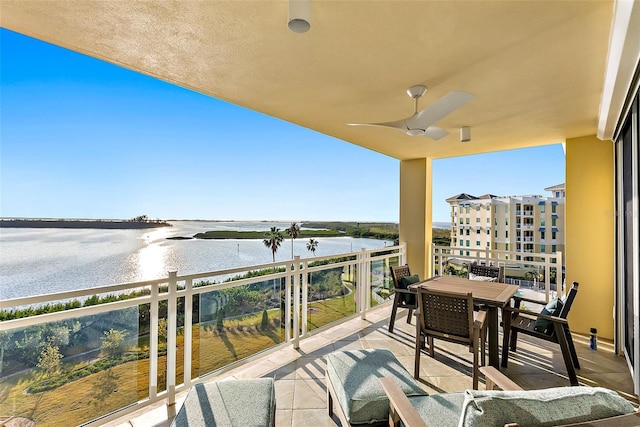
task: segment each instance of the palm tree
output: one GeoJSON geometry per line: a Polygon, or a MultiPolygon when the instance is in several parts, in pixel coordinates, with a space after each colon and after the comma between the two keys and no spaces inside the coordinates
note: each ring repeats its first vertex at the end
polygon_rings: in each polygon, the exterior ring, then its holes
{"type": "Polygon", "coordinates": [[[310,251],[311,251],[314,256],[315,256],[315,252],[317,248],[318,244],[318,241],[312,238],[310,238],[306,245],[306,248],[310,251]]]}
{"type": "Polygon", "coordinates": [[[271,227],[270,231],[266,232],[265,235],[266,238],[263,241],[264,245],[272,251],[273,262],[275,262],[275,255],[282,242],[285,238],[279,228],[271,227]]]}
{"type": "Polygon", "coordinates": [[[292,255],[292,260],[294,257],[294,239],[298,237],[299,235],[300,229],[299,225],[295,222],[292,222],[290,227],[285,230],[290,237],[291,237],[292,255]]]}

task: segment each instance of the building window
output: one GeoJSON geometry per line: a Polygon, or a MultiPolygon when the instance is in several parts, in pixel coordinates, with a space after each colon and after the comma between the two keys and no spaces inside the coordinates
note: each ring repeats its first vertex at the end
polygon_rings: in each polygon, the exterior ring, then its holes
{"type": "Polygon", "coordinates": [[[505,250],[508,251],[509,249],[509,244],[507,244],[509,243],[505,244],[505,250]]]}
{"type": "Polygon", "coordinates": [[[489,248],[490,248],[490,242],[486,242],[486,247],[489,248]]]}
{"type": "Polygon", "coordinates": [[[507,229],[505,232],[505,238],[509,239],[508,238],[509,236],[509,232],[507,229]]]}
{"type": "Polygon", "coordinates": [[[552,226],[556,226],[557,225],[556,223],[557,219],[556,218],[552,218],[552,226]]]}
{"type": "Polygon", "coordinates": [[[557,234],[556,232],[552,232],[552,239],[554,239],[555,241],[557,234]]]}
{"type": "Polygon", "coordinates": [[[555,192],[555,197],[558,198],[560,198],[560,194],[562,194],[558,191],[555,192]]]}
{"type": "Polygon", "coordinates": [[[480,205],[476,205],[476,211],[478,211],[479,213],[480,209],[480,205]]]}
{"type": "Polygon", "coordinates": [[[545,225],[545,219],[541,219],[540,224],[541,227],[544,227],[545,225]]]}
{"type": "Polygon", "coordinates": [[[552,245],[552,253],[556,253],[556,245],[552,245]]]}
{"type": "Polygon", "coordinates": [[[478,223],[480,223],[480,219],[481,218],[477,217],[475,222],[478,223]]]}
{"type": "MultiPolygon", "coordinates": [[[[558,207],[554,204],[552,204],[552,213],[556,213],[556,207],[558,207]]],[[[558,195],[557,197],[559,197],[558,195]]]]}
{"type": "Polygon", "coordinates": [[[543,241],[545,238],[545,233],[546,232],[542,231],[540,233],[540,237],[543,241]]]}
{"type": "Polygon", "coordinates": [[[467,217],[465,222],[467,225],[470,224],[470,221],[468,217],[467,217]]]}
{"type": "Polygon", "coordinates": [[[470,207],[468,205],[466,208],[466,212],[468,215],[470,211],[470,207]]]}
{"type": "Polygon", "coordinates": [[[495,238],[499,237],[498,236],[498,232],[499,231],[495,230],[495,238]]]}
{"type": "Polygon", "coordinates": [[[468,251],[466,251],[466,256],[469,256],[470,254],[470,252],[468,251]]]}
{"type": "Polygon", "coordinates": [[[476,241],[476,246],[480,246],[480,241],[476,241]]]}
{"type": "Polygon", "coordinates": [[[490,219],[488,216],[486,219],[486,223],[489,224],[490,224],[490,219]]]}
{"type": "Polygon", "coordinates": [[[540,249],[541,253],[545,253],[546,252],[546,248],[544,244],[542,245],[541,245],[540,249]]]}
{"type": "Polygon", "coordinates": [[[540,206],[540,213],[543,214],[545,213],[545,206],[546,205],[542,204],[540,206]]]}
{"type": "Polygon", "coordinates": [[[459,253],[460,256],[463,256],[464,255],[464,251],[462,250],[460,250],[459,253]]]}
{"type": "Polygon", "coordinates": [[[475,234],[480,234],[481,230],[479,228],[475,231],[478,232],[475,234]]]}
{"type": "Polygon", "coordinates": [[[470,231],[468,228],[466,231],[466,235],[469,236],[470,235],[470,231]]]}
{"type": "Polygon", "coordinates": [[[491,230],[487,229],[487,233],[485,234],[490,235],[490,231],[491,230]]]}
{"type": "Polygon", "coordinates": [[[470,245],[470,241],[468,240],[466,240],[466,246],[469,247],[470,245]]]}

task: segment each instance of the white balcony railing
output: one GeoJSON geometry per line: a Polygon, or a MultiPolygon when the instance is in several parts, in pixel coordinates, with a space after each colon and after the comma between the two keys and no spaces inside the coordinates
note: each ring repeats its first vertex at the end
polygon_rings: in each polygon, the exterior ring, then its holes
{"type": "Polygon", "coordinates": [[[263,352],[290,345],[297,349],[300,341],[315,331],[359,315],[364,318],[371,307],[384,302],[393,296],[389,275],[389,265],[405,264],[405,245],[320,257],[294,260],[246,267],[184,275],[173,272],[161,279],[0,301],[0,386],[4,390],[25,390],[0,403],[0,414],[29,417],[48,425],[99,425],[156,402],[165,401],[170,415],[175,411],[176,393],[263,352]],[[46,410],[37,396],[46,391],[47,399],[60,403],[46,410]]]}
{"type": "Polygon", "coordinates": [[[473,263],[488,265],[505,266],[505,282],[519,285],[524,292],[537,299],[548,301],[558,294],[565,295],[562,252],[551,253],[535,253],[531,250],[525,250],[530,261],[518,260],[518,254],[524,252],[518,249],[514,251],[472,249],[468,250],[469,254],[461,255],[459,249],[448,246],[439,246],[433,245],[432,252],[434,261],[432,275],[459,274],[464,272],[464,266],[473,263]]]}

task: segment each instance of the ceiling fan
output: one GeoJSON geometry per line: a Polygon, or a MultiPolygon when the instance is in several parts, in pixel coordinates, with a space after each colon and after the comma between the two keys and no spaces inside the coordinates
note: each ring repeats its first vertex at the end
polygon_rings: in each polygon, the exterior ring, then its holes
{"type": "Polygon", "coordinates": [[[376,123],[347,123],[351,126],[378,126],[395,128],[400,130],[411,136],[426,136],[432,139],[437,140],[442,138],[448,134],[448,131],[433,125],[438,121],[454,111],[460,108],[468,102],[472,100],[475,96],[469,93],[458,91],[452,91],[429,106],[418,112],[418,99],[426,93],[427,87],[420,85],[416,85],[407,89],[407,94],[415,100],[413,115],[405,119],[390,122],[376,123]]]}

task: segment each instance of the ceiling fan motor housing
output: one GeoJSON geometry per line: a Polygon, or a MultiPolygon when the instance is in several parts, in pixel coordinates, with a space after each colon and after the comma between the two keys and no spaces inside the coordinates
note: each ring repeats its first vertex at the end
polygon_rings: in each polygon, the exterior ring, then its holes
{"type": "Polygon", "coordinates": [[[427,87],[422,85],[417,85],[415,86],[409,87],[407,90],[407,94],[412,98],[418,98],[422,96],[426,93],[427,89],[427,87]]]}

